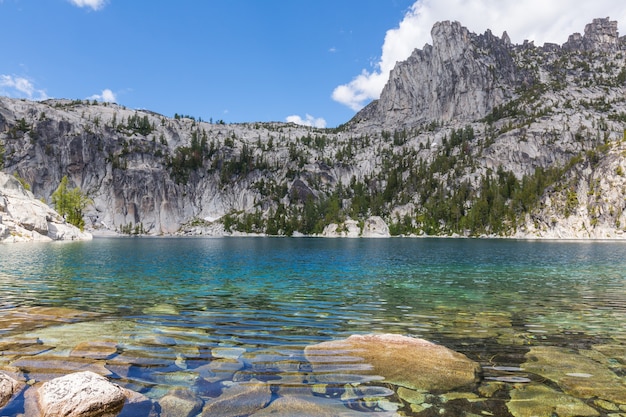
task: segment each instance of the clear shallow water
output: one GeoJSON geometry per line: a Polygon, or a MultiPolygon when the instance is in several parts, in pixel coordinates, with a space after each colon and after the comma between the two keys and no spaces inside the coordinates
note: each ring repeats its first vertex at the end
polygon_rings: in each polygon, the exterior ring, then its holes
{"type": "MultiPolygon", "coordinates": [[[[225,381],[259,379],[279,385],[304,387],[316,381],[308,376],[304,346],[359,333],[396,333],[428,339],[463,353],[484,366],[486,380],[541,379],[534,375],[516,372],[532,346],[553,346],[585,352],[596,345],[626,346],[626,243],[525,242],[502,240],[405,239],[380,240],[251,238],[199,239],[99,239],[89,242],[0,246],[0,318],[20,308],[31,306],[62,306],[98,314],[97,318],[38,328],[21,323],[0,329],[0,339],[38,338],[54,348],[51,354],[64,357],[78,341],[115,340],[119,355],[105,363],[114,380],[156,399],[173,386],[184,386],[209,399],[225,381]],[[216,348],[225,348],[221,359],[234,360],[232,369],[211,369],[211,375],[200,382],[196,370],[216,360],[216,348]]],[[[507,398],[505,389],[499,404],[489,403],[483,411],[503,412],[507,398]]],[[[626,358],[617,357],[613,372],[624,381],[626,358]]],[[[402,413],[411,414],[405,403],[390,394],[387,399],[402,413]]],[[[49,376],[35,364],[24,368],[43,379],[49,376]]]]}

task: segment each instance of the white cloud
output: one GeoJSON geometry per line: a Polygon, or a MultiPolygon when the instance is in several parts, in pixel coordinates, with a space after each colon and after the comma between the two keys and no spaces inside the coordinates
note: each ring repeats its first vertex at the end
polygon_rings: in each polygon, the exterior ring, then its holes
{"type": "Polygon", "coordinates": [[[44,90],[36,89],[32,81],[26,78],[8,75],[0,75],[0,93],[7,96],[32,99],[37,100],[44,100],[48,98],[44,90]]]}
{"type": "Polygon", "coordinates": [[[115,103],[117,100],[115,93],[113,93],[113,91],[109,89],[104,89],[101,94],[95,94],[87,98],[90,100],[93,100],[106,102],[110,102],[115,103]]]}
{"type": "Polygon", "coordinates": [[[369,69],[365,69],[350,82],[336,87],[332,94],[332,98],[356,111],[363,107],[368,101],[378,98],[396,62],[406,60],[415,48],[421,48],[427,43],[432,43],[430,33],[432,26],[438,21],[448,20],[460,22],[471,31],[481,33],[488,29],[498,36],[507,31],[513,43],[521,43],[526,39],[535,41],[536,46],[548,42],[563,44],[571,33],[578,32],[583,33],[585,25],[595,18],[608,17],[619,22],[621,34],[625,33],[626,23],[626,10],[621,3],[614,0],[596,0],[592,2],[578,2],[573,6],[571,0],[471,0],[419,0],[413,4],[397,27],[387,31],[383,44],[380,59],[369,69]]]}
{"type": "Polygon", "coordinates": [[[88,7],[94,10],[99,10],[103,8],[106,4],[108,0],[68,0],[75,6],[83,8],[84,7],[88,7]]]}
{"type": "Polygon", "coordinates": [[[325,128],[327,124],[325,119],[321,118],[316,118],[308,114],[307,113],[304,119],[298,115],[292,115],[287,117],[286,120],[289,123],[294,123],[298,125],[307,126],[318,128],[325,128]]]}

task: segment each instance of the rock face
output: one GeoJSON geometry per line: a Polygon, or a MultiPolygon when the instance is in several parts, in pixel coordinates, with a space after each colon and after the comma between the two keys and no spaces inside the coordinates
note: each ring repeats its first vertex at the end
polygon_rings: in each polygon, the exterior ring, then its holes
{"type": "Polygon", "coordinates": [[[92,238],[90,234],[81,232],[78,228],[65,222],[61,216],[44,203],[36,199],[32,193],[24,188],[17,179],[0,171],[0,242],[37,241],[68,240],[87,240],[92,238]]]}
{"type": "Polygon", "coordinates": [[[489,31],[482,35],[476,35],[470,32],[458,22],[443,21],[434,25],[431,32],[433,43],[415,51],[406,61],[397,64],[391,72],[389,81],[381,93],[380,99],[371,103],[356,116],[354,120],[365,125],[376,125],[391,129],[396,129],[432,121],[448,122],[454,120],[470,121],[484,117],[492,108],[508,99],[515,88],[521,85],[525,78],[524,74],[516,68],[510,45],[505,38],[498,38],[489,31]]]}
{"type": "MultiPolygon", "coordinates": [[[[531,71],[518,65],[515,58],[520,49],[532,48],[532,44],[525,44],[522,48],[513,46],[505,32],[500,39],[488,31],[481,35],[472,34],[458,22],[443,21],[435,24],[431,32],[433,43],[415,51],[406,61],[398,63],[391,72],[389,81],[382,91],[379,99],[372,102],[356,115],[352,122],[370,127],[375,126],[391,129],[410,127],[422,123],[460,121],[472,121],[483,118],[497,106],[509,101],[516,95],[518,88],[531,86],[537,81],[531,71]]],[[[622,46],[617,29],[617,22],[607,19],[596,19],[586,26],[584,36],[576,32],[561,48],[570,52],[582,51],[617,52],[622,46]]],[[[558,50],[560,46],[548,44],[543,51],[558,50]]]]}
{"type": "MultiPolygon", "coordinates": [[[[68,100],[29,101],[0,98],[0,167],[9,174],[16,173],[31,185],[35,197],[47,201],[65,174],[71,187],[79,186],[94,202],[85,219],[88,230],[146,234],[225,235],[245,233],[263,235],[381,236],[392,235],[431,235],[599,238],[626,238],[624,174],[624,123],[626,119],[626,39],[618,35],[616,22],[601,17],[585,27],[584,35],[573,34],[565,44],[512,44],[505,32],[500,38],[489,31],[476,35],[457,22],[438,22],[432,29],[432,44],[415,50],[406,61],[398,62],[380,96],[338,129],[317,129],[285,123],[208,123],[188,117],[169,118],[152,112],[127,109],[120,105],[68,100]],[[488,196],[495,183],[500,197],[488,196]],[[561,169],[547,181],[546,171],[561,169]],[[501,209],[492,207],[500,200],[501,209]],[[538,180],[536,188],[527,185],[538,180]]],[[[52,215],[45,221],[34,219],[27,210],[11,210],[0,195],[0,236],[12,239],[77,237],[52,215]]]]}
{"type": "Polygon", "coordinates": [[[416,390],[433,391],[446,391],[475,384],[481,367],[462,354],[425,340],[390,334],[372,334],[370,335],[353,335],[346,339],[321,343],[316,345],[308,346],[305,350],[306,358],[312,363],[313,371],[321,374],[325,373],[329,374],[346,372],[379,377],[388,383],[416,390]]]}
{"type": "Polygon", "coordinates": [[[79,372],[55,379],[45,383],[38,389],[39,405],[45,417],[115,417],[120,413],[126,400],[123,389],[111,383],[105,378],[91,372],[79,372]]]}
{"type": "Polygon", "coordinates": [[[626,141],[607,148],[603,157],[599,159],[596,154],[586,154],[581,163],[574,166],[565,175],[563,181],[544,195],[540,207],[519,231],[524,234],[531,234],[546,238],[557,239],[621,239],[626,237],[624,227],[626,223],[626,157],[626,141]]]}

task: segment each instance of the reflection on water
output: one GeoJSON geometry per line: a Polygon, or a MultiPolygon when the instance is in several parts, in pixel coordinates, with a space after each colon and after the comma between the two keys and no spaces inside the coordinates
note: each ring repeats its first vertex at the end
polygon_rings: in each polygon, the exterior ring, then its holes
{"type": "MultiPolygon", "coordinates": [[[[527,371],[530,351],[542,362],[544,352],[533,347],[552,347],[591,358],[599,366],[606,360],[606,368],[626,390],[626,243],[573,243],[430,239],[348,240],[258,238],[194,239],[140,239],[97,239],[93,242],[0,246],[0,334],[2,338],[0,366],[18,366],[30,379],[45,380],[70,372],[85,361],[71,354],[77,345],[98,341],[114,343],[114,351],[90,361],[90,366],[129,388],[159,400],[175,385],[188,388],[205,400],[221,395],[234,382],[271,383],[274,400],[290,392],[338,402],[346,410],[430,416],[429,405],[452,415],[476,414],[523,415],[513,401],[523,392],[558,397],[544,388],[546,376],[527,371]],[[448,393],[425,393],[411,401],[395,387],[362,375],[360,382],[334,375],[334,381],[324,381],[313,373],[303,352],[306,346],[356,333],[394,333],[427,339],[463,353],[483,366],[482,382],[460,399],[448,393]],[[65,307],[89,313],[85,316],[59,318],[31,307],[65,307]]],[[[548,388],[568,398],[590,400],[556,375],[548,388]]],[[[601,415],[609,411],[596,402],[592,410],[601,415]]]]}

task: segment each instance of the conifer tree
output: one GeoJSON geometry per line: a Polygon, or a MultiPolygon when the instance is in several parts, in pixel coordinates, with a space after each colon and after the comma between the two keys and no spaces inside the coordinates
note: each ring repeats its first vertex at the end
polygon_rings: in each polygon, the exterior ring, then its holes
{"type": "Polygon", "coordinates": [[[93,201],[83,193],[79,187],[72,188],[68,188],[68,180],[67,176],[64,176],[56,190],[52,195],[52,203],[58,213],[64,217],[67,222],[77,227],[82,231],[85,224],[83,216],[85,208],[93,201]]]}

